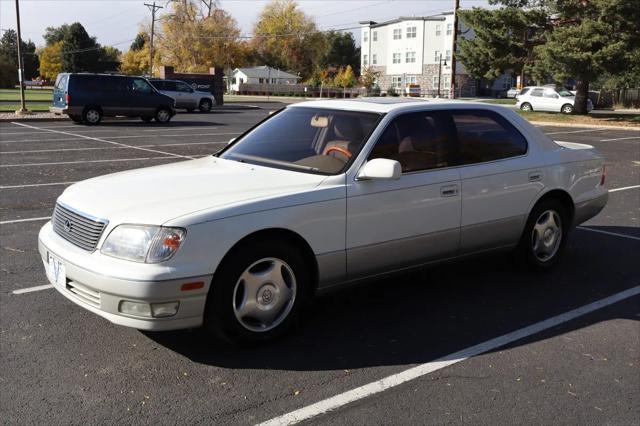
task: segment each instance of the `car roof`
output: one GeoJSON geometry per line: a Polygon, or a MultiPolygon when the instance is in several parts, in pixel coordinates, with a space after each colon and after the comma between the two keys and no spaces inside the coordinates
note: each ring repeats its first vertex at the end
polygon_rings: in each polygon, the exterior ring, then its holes
{"type": "Polygon", "coordinates": [[[363,98],[339,100],[315,100],[289,105],[289,108],[318,108],[337,109],[351,111],[360,111],[382,113],[388,113],[396,111],[405,111],[431,109],[438,109],[443,106],[452,107],[470,107],[493,110],[505,107],[478,102],[442,99],[405,98],[397,97],[376,97],[374,98],[363,98]]]}

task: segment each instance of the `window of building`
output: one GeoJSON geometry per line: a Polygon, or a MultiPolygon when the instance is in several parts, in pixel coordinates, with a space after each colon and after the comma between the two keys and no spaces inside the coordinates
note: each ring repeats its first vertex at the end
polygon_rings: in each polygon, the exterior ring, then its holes
{"type": "Polygon", "coordinates": [[[405,62],[408,63],[415,63],[416,61],[416,52],[406,52],[405,58],[405,62]]]}
{"type": "Polygon", "coordinates": [[[436,62],[440,61],[440,58],[441,52],[437,50],[434,53],[434,61],[436,62]]]}
{"type": "Polygon", "coordinates": [[[259,84],[263,84],[264,83],[264,79],[263,78],[259,78],[259,84]]]}
{"type": "Polygon", "coordinates": [[[416,26],[410,26],[412,27],[407,27],[406,36],[406,38],[416,38],[417,34],[417,30],[416,26]]]}
{"type": "Polygon", "coordinates": [[[432,111],[406,114],[399,116],[389,124],[377,142],[369,156],[369,159],[380,158],[392,159],[401,163],[403,173],[435,169],[449,166],[452,149],[452,142],[448,129],[448,113],[444,111],[432,111]]]}
{"type": "Polygon", "coordinates": [[[441,34],[441,26],[440,24],[436,24],[435,30],[435,34],[436,36],[440,36],[441,34]]]}
{"type": "Polygon", "coordinates": [[[453,25],[452,23],[448,23],[447,26],[446,34],[449,35],[453,34],[452,33],[452,29],[453,25]]]}
{"type": "Polygon", "coordinates": [[[366,42],[368,41],[368,31],[364,31],[363,34],[363,41],[366,42]]]}
{"type": "Polygon", "coordinates": [[[375,65],[377,64],[377,54],[372,54],[372,64],[375,65]]]}
{"type": "Polygon", "coordinates": [[[401,63],[401,54],[399,53],[393,53],[392,62],[393,64],[397,64],[401,63]]]}
{"type": "Polygon", "coordinates": [[[446,53],[445,57],[446,61],[451,61],[451,50],[447,50],[446,53]]]}
{"type": "Polygon", "coordinates": [[[372,39],[373,41],[377,41],[378,39],[378,35],[377,31],[373,31],[372,34],[372,39]]]}
{"type": "Polygon", "coordinates": [[[400,29],[394,29],[393,32],[393,38],[394,40],[398,40],[402,38],[402,30],[400,29]]]}
{"type": "Polygon", "coordinates": [[[368,56],[369,55],[365,54],[363,56],[363,65],[368,65],[368,56]]]}
{"type": "Polygon", "coordinates": [[[445,88],[449,88],[450,86],[451,80],[450,75],[444,75],[443,78],[443,83],[445,88]]]}
{"type": "Polygon", "coordinates": [[[437,89],[439,81],[437,75],[434,75],[432,78],[432,86],[437,89]]]}
{"type": "Polygon", "coordinates": [[[460,165],[477,163],[497,160],[522,155],[527,152],[527,143],[524,137],[505,119],[499,114],[492,111],[480,110],[470,111],[451,111],[457,134],[456,158],[455,163],[460,165]]]}
{"type": "Polygon", "coordinates": [[[402,76],[392,76],[392,87],[396,90],[401,90],[402,86],[402,76]]]}
{"type": "Polygon", "coordinates": [[[405,80],[406,82],[406,84],[417,84],[417,76],[415,75],[409,75],[411,76],[406,76],[405,80]]]}

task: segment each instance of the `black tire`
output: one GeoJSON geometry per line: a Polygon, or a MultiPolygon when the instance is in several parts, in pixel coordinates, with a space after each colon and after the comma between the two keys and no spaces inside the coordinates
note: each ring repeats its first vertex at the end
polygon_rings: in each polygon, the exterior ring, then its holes
{"type": "Polygon", "coordinates": [[[220,266],[214,277],[208,296],[205,310],[204,323],[205,329],[222,339],[235,344],[254,344],[269,341],[280,337],[287,333],[298,320],[313,291],[313,282],[309,266],[297,246],[263,240],[254,240],[249,243],[236,248],[230,252],[220,266]],[[281,269],[281,277],[288,276],[287,283],[293,294],[291,298],[279,300],[282,293],[286,297],[286,292],[277,291],[268,286],[278,280],[271,280],[263,275],[272,265],[270,260],[283,262],[288,269],[281,269]],[[282,315],[275,314],[278,320],[266,325],[250,315],[240,318],[242,306],[255,299],[255,311],[260,315],[269,311],[265,306],[270,301],[274,307],[273,312],[278,312],[282,315]],[[241,277],[253,269],[249,268],[259,268],[261,275],[254,287],[260,291],[250,292],[241,277]],[[268,290],[270,296],[264,301],[268,290]],[[255,297],[246,294],[254,293],[255,297]]]}
{"type": "Polygon", "coordinates": [[[574,110],[574,109],[573,105],[569,104],[566,104],[561,107],[561,112],[567,114],[572,114],[574,110]]]}
{"type": "Polygon", "coordinates": [[[533,111],[533,109],[530,103],[526,102],[525,102],[521,105],[520,109],[523,111],[533,111]]]}
{"type": "Polygon", "coordinates": [[[201,99],[199,103],[199,110],[202,112],[210,112],[212,108],[212,103],[210,99],[201,99]]]}
{"type": "Polygon", "coordinates": [[[83,120],[82,116],[74,114],[70,114],[72,115],[69,115],[70,119],[75,123],[81,124],[83,121],[83,120]]]}
{"type": "Polygon", "coordinates": [[[141,116],[140,118],[143,122],[147,123],[151,122],[154,118],[154,117],[145,116],[141,116]]]}
{"type": "Polygon", "coordinates": [[[99,107],[89,106],[83,111],[82,120],[85,124],[91,125],[95,125],[99,124],[102,119],[103,115],[102,111],[99,107]]]}
{"type": "Polygon", "coordinates": [[[567,242],[570,228],[570,218],[565,206],[557,198],[547,198],[537,203],[528,217],[524,231],[516,251],[516,255],[519,260],[523,261],[532,269],[542,271],[552,268],[558,261],[567,242]],[[543,226],[551,218],[560,228],[554,231],[553,226],[547,227],[543,226]],[[551,217],[555,214],[555,219],[551,217]],[[545,244],[548,240],[549,245],[545,244]]]}
{"type": "Polygon", "coordinates": [[[170,110],[166,108],[159,108],[154,115],[155,121],[161,124],[165,124],[169,122],[170,121],[172,116],[170,110]]]}

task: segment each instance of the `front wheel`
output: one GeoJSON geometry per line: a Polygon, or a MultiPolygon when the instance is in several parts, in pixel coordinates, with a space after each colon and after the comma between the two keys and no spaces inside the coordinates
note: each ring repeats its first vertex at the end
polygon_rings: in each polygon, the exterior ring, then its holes
{"type": "Polygon", "coordinates": [[[157,110],[155,114],[155,118],[156,122],[163,124],[169,122],[171,118],[171,113],[168,109],[164,108],[161,108],[157,110]]]}
{"type": "Polygon", "coordinates": [[[210,112],[210,111],[212,107],[212,103],[210,99],[202,99],[199,104],[199,110],[202,112],[210,112]]]}
{"type": "Polygon", "coordinates": [[[300,314],[301,309],[308,299],[312,286],[309,266],[300,252],[295,247],[284,244],[275,244],[264,241],[255,241],[234,251],[224,260],[214,278],[207,302],[205,313],[205,327],[209,330],[229,341],[236,343],[256,343],[271,340],[281,336],[291,328],[300,314]]]}
{"type": "Polygon", "coordinates": [[[565,208],[561,202],[556,199],[547,199],[535,206],[529,217],[518,248],[518,252],[528,265],[536,269],[543,270],[548,269],[554,265],[557,261],[567,240],[569,228],[569,219],[565,208]]]}
{"type": "Polygon", "coordinates": [[[520,108],[523,111],[532,111],[533,109],[530,103],[525,102],[525,103],[522,104],[520,108]]]}
{"type": "Polygon", "coordinates": [[[573,113],[574,109],[573,105],[569,104],[566,104],[562,106],[561,111],[562,113],[569,114],[573,113]]]}

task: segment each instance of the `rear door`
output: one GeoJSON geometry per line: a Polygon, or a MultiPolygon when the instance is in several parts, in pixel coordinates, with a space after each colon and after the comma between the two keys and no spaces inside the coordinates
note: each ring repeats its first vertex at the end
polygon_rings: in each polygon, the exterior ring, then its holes
{"type": "Polygon", "coordinates": [[[69,74],[62,73],[57,76],[53,92],[53,106],[60,108],[67,108],[67,101],[66,97],[67,93],[67,87],[69,79],[69,74]]]}
{"type": "Polygon", "coordinates": [[[469,253],[516,244],[519,239],[532,202],[536,196],[543,188],[543,167],[536,167],[532,160],[525,137],[507,120],[495,111],[466,109],[451,111],[455,127],[456,147],[456,161],[461,179],[462,206],[461,221],[461,253],[469,253]]]}
{"type": "Polygon", "coordinates": [[[182,107],[187,108],[196,108],[198,105],[198,100],[196,95],[193,90],[188,84],[181,82],[176,82],[176,90],[179,95],[182,107]]]}
{"type": "Polygon", "coordinates": [[[531,90],[529,97],[533,110],[544,111],[548,110],[545,102],[543,96],[543,88],[535,88],[531,90]]]}

